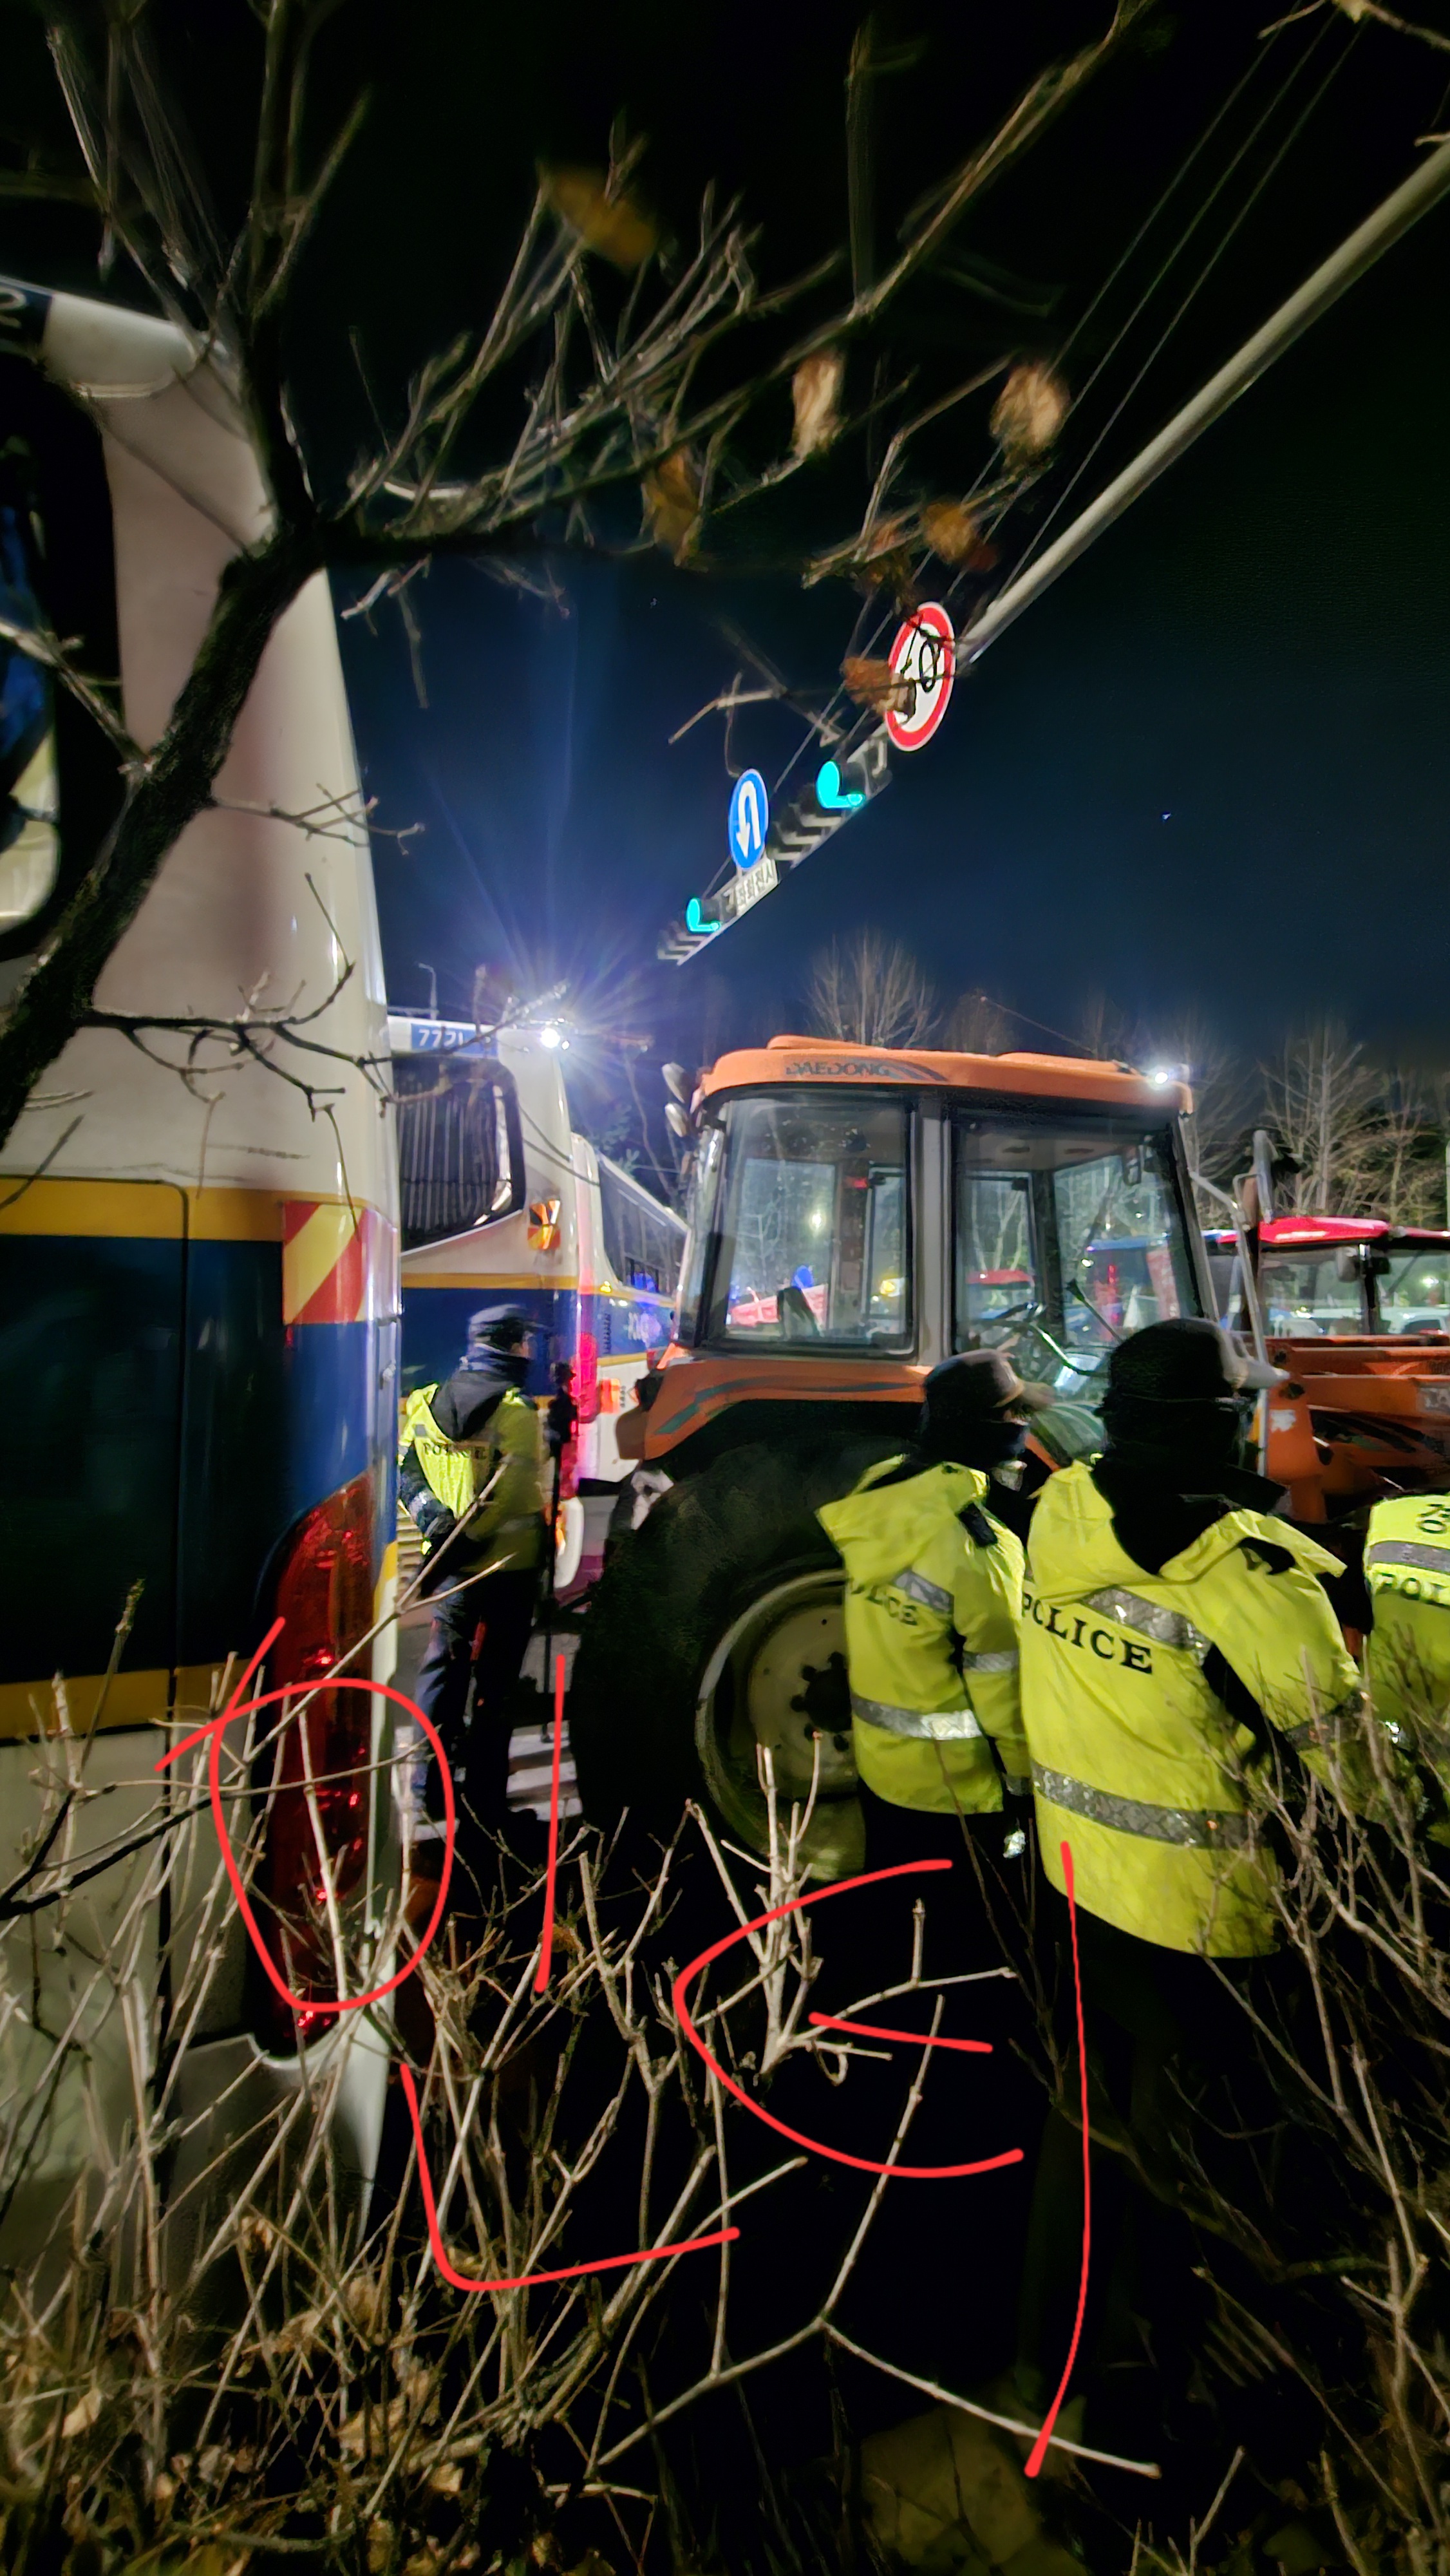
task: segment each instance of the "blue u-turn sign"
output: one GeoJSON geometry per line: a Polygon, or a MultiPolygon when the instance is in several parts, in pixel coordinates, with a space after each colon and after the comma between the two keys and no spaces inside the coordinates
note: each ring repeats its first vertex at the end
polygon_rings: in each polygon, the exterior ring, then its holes
{"type": "Polygon", "coordinates": [[[764,781],[758,771],[750,768],[736,781],[730,801],[728,831],[731,855],[738,868],[745,870],[754,866],[763,855],[769,827],[769,801],[764,781]]]}

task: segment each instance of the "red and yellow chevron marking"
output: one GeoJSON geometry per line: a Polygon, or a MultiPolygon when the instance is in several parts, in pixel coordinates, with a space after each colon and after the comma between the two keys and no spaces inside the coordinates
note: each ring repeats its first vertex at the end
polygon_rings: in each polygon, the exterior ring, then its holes
{"type": "Polygon", "coordinates": [[[373,1208],[329,1201],[288,1200],[283,1203],[282,1281],[283,1321],[289,1324],[333,1324],[357,1321],[386,1311],[384,1270],[387,1264],[392,1230],[373,1208]]]}

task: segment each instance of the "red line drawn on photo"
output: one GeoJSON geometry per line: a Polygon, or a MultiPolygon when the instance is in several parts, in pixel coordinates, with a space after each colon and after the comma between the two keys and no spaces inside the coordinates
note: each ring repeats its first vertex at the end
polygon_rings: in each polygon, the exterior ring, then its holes
{"type": "Polygon", "coordinates": [[[942,2048],[967,2053],[992,2054],[992,2043],[905,2030],[884,2028],[813,2012],[808,2015],[809,2025],[873,2039],[942,2048]]]}
{"type": "MultiPolygon", "coordinates": [[[[208,1741],[208,1791],[221,1856],[249,1937],[273,1988],[292,2009],[312,2015],[362,2010],[397,1990],[420,1965],[441,1926],[452,1871],[456,1820],[451,1774],[438,1733],[413,1699],[388,1684],[338,1673],[301,1688],[291,1683],[247,1701],[241,1697],[286,1622],[278,1618],[253,1654],[224,1709],[155,1762],[158,1774],[202,1741],[208,1741]],[[392,1977],[357,1996],[322,2001],[296,1996],[272,1963],[243,1884],[226,1826],[220,1783],[221,1736],[228,1723],[290,1699],[337,1687],[370,1691],[403,1708],[420,1725],[438,1761],[445,1808],[442,1870],[430,1919],[408,1960],[392,1977]]],[[[681,2029],[702,2060],[750,2114],[806,2151],[857,2170],[898,2179],[949,2179],[1002,2169],[1024,2160],[1020,2147],[956,2165],[912,2167],[856,2157],[793,2129],[757,2104],[719,2063],[697,2031],[685,2000],[687,1988],[715,1960],[774,1921],[865,1885],[952,1868],[949,1859],[925,1859],[845,1879],[769,1910],[702,1951],[676,1978],[671,1996],[681,2029]]],[[[414,2133],[430,2246],[435,2266],[450,2285],[466,2293],[503,2293],[681,2256],[736,2241],[742,2232],[733,2225],[690,2240],[508,2279],[472,2279],[454,2269],[443,2245],[412,2071],[404,2059],[398,2067],[414,2133]]],[[[1038,2476],[1077,2358],[1085,2312],[1091,2248],[1090,2153],[1085,2035],[1072,1854],[1066,1840],[1061,1847],[1071,1936],[1082,2109],[1084,2217],[1078,2302],[1071,2343],[1057,2390],[1026,2464],[1026,2475],[1038,2476]]],[[[549,1851],[543,1929],[535,1992],[546,1991],[550,1971],[556,1889],[565,1659],[557,1657],[555,1672],[555,1714],[549,1851]]],[[[992,2043],[895,2030],[812,2012],[811,2026],[890,2042],[989,2055],[992,2043]]]]}
{"type": "Polygon", "coordinates": [[[444,1914],[454,1855],[455,1813],[451,1774],[438,1733],[414,1701],[391,1685],[337,1673],[309,1685],[289,1684],[244,1702],[242,1694],[286,1623],[279,1617],[253,1655],[224,1709],[163,1756],[153,1767],[159,1773],[200,1742],[209,1739],[208,1778],[213,1819],[223,1862],[242,1918],[262,1966],[276,1993],[295,2011],[309,2016],[360,2011],[385,1998],[415,1972],[436,1936],[444,1914]],[[221,1735],[228,1723],[288,1699],[304,1699],[323,1689],[355,1689],[371,1692],[399,1705],[420,1724],[438,1760],[445,1805],[444,1857],[438,1889],[427,1925],[405,1964],[392,1977],[357,1996],[329,2000],[298,1996],[289,1989],[273,1963],[237,1867],[223,1809],[220,1779],[221,1735]]]}
{"type": "MultiPolygon", "coordinates": [[[[991,2171],[1022,2162],[1023,2151],[1016,2147],[991,2157],[949,2165],[914,2167],[862,2158],[805,2135],[772,2115],[750,2096],[713,2055],[693,2023],[686,2000],[687,1989],[711,1963],[770,1923],[853,1889],[901,1877],[952,1868],[950,1859],[932,1858],[897,1865],[844,1880],[788,1901],[762,1914],[722,1938],[691,1961],[675,1979],[672,1995],[675,2011],[685,2037],[724,2087],[754,2116],[782,2136],[813,2153],[859,2171],[901,2179],[945,2179],[991,2171]]],[[[914,2045],[924,2044],[926,2034],[894,2034],[914,2045]]]]}
{"type": "Polygon", "coordinates": [[[539,1964],[534,1983],[535,1992],[541,1994],[547,1989],[551,1969],[556,1895],[561,1771],[561,1756],[564,1722],[565,1660],[561,1652],[555,1659],[554,1717],[551,1795],[544,1915],[539,1964]]]}
{"type": "Polygon", "coordinates": [[[1038,2476],[1076,2361],[1085,2314],[1091,2247],[1091,2198],[1088,2093],[1083,2002],[1078,1941],[1073,1858],[1070,1845],[1065,1839],[1060,1846],[1070,1927],[1079,2062],[1083,2168],[1083,2233],[1078,2300],[1070,2347],[1056,2392],[1028,2459],[1024,2473],[1030,2477],[1038,2476]]]}
{"type": "Polygon", "coordinates": [[[595,2259],[552,2271],[531,2273],[511,2279],[481,2279],[460,2274],[452,2265],[443,2246],[431,2176],[428,2169],[416,2089],[410,2068],[404,2060],[399,2071],[412,2122],[417,2151],[419,2180],[426,2212],[430,2248],[436,2268],[451,2285],[466,2293],[505,2292],[661,2260],[722,2245],[739,2238],[739,2227],[730,2226],[700,2237],[634,2252],[595,2259]]]}

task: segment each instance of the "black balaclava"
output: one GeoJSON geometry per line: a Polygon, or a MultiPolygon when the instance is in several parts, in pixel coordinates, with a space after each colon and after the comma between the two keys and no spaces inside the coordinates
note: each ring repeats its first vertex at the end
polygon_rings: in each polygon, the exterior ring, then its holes
{"type": "Polygon", "coordinates": [[[934,1368],[926,1379],[920,1416],[912,1447],[898,1469],[885,1482],[896,1482],[943,1463],[956,1463],[990,1476],[1022,1457],[1028,1426],[1021,1413],[1040,1408],[1048,1399],[1046,1390],[1024,1385],[1004,1353],[993,1350],[960,1354],[934,1368]]]}
{"type": "Polygon", "coordinates": [[[925,1464],[956,1463],[986,1473],[1022,1457],[1029,1428],[1025,1421],[999,1417],[987,1417],[936,1430],[925,1426],[916,1438],[916,1452],[925,1464]]]}
{"type": "Polygon", "coordinates": [[[1113,1507],[1113,1528],[1127,1555],[1153,1572],[1235,1504],[1267,1512],[1280,1500],[1280,1490],[1246,1466],[1246,1449],[1255,1400],[1235,1383],[1233,1351],[1217,1325],[1203,1319],[1181,1317],[1149,1326],[1116,1346],[1109,1361],[1108,1388],[1100,1408],[1108,1443],[1092,1472],[1096,1485],[1113,1507]]]}

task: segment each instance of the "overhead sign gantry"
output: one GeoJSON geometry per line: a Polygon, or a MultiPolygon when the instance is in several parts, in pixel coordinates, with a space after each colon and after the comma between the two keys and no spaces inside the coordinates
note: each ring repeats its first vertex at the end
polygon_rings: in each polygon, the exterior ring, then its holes
{"type": "Polygon", "coordinates": [[[1450,193],[1450,142],[1443,143],[1316,270],[1052,544],[956,635],[947,610],[933,603],[908,617],[891,649],[892,673],[904,685],[881,719],[869,718],[834,746],[811,787],[771,817],[757,858],[716,891],[690,898],[684,920],[671,924],[659,942],[660,958],[683,964],[738,919],[889,782],[891,743],[904,751],[920,748],[933,735],[946,709],[956,671],[976,659],[1051,583],[1428,210],[1450,193]]]}

